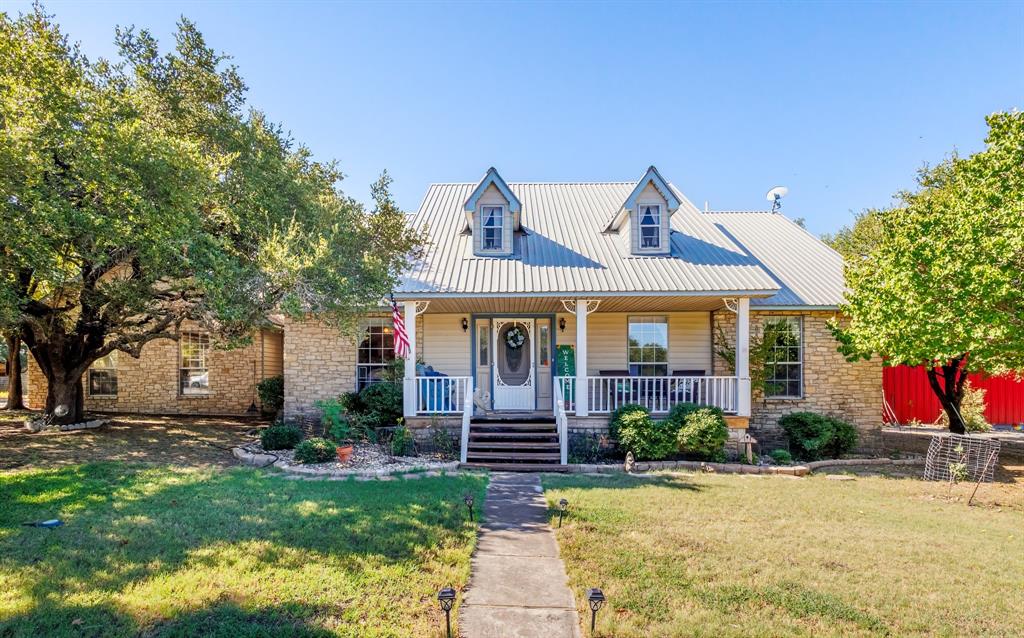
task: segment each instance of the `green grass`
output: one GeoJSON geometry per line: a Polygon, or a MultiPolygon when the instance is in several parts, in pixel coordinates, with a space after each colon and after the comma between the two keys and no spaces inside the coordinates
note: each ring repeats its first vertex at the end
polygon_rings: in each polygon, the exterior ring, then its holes
{"type": "Polygon", "coordinates": [[[557,538],[582,613],[590,614],[580,597],[588,587],[601,586],[610,601],[598,617],[598,635],[620,638],[656,636],[1024,636],[1024,511],[1018,508],[972,507],[946,499],[946,485],[915,480],[873,477],[841,482],[817,476],[804,479],[694,474],[681,478],[545,477],[546,497],[553,512],[559,498],[568,498],[571,510],[557,538]]]}
{"type": "Polygon", "coordinates": [[[0,473],[0,636],[440,636],[443,623],[434,595],[443,586],[463,587],[469,575],[469,558],[475,542],[475,526],[465,521],[462,493],[472,490],[482,503],[486,479],[478,476],[443,477],[377,482],[291,480],[253,470],[193,470],[100,463],[45,470],[0,473]],[[52,530],[24,527],[23,521],[62,518],[67,526],[52,530]]]}

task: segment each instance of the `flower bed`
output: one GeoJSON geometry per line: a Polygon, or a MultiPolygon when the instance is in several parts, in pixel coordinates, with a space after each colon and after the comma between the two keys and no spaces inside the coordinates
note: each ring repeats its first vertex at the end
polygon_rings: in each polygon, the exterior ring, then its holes
{"type": "Polygon", "coordinates": [[[427,470],[455,470],[458,466],[458,462],[450,462],[436,456],[407,457],[390,455],[383,445],[368,443],[356,443],[351,458],[345,464],[334,460],[322,463],[304,464],[296,463],[294,450],[264,451],[258,442],[235,448],[234,455],[248,465],[265,466],[272,465],[285,471],[299,474],[343,476],[353,475],[376,476],[427,470]]]}

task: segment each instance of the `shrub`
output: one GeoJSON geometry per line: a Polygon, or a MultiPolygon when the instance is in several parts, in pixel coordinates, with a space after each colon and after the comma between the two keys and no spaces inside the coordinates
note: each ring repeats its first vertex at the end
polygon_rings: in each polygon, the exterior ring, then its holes
{"type": "Polygon", "coordinates": [[[431,430],[430,439],[433,451],[445,459],[453,459],[458,457],[459,452],[455,438],[444,428],[432,424],[430,427],[431,430]]]}
{"type": "Polygon", "coordinates": [[[360,393],[357,391],[345,392],[339,397],[339,401],[344,411],[351,413],[360,413],[366,410],[366,405],[362,402],[360,393]]]}
{"type": "Polygon", "coordinates": [[[414,438],[408,427],[401,425],[392,431],[389,447],[391,454],[395,456],[407,456],[413,454],[414,450],[414,438]]]}
{"type": "Polygon", "coordinates": [[[677,430],[682,428],[686,418],[689,414],[707,406],[702,406],[695,403],[678,403],[672,407],[666,416],[665,420],[671,422],[677,430]]]}
{"type": "Polygon", "coordinates": [[[257,391],[263,410],[267,412],[274,413],[278,412],[283,405],[284,395],[284,383],[283,376],[266,377],[257,384],[257,391]]]}
{"type": "Polygon", "coordinates": [[[798,459],[809,461],[819,460],[824,457],[837,458],[855,447],[857,440],[857,432],[852,425],[835,418],[810,412],[795,412],[779,418],[779,424],[787,434],[793,454],[798,459]]]}
{"type": "Polygon", "coordinates": [[[363,411],[372,427],[384,427],[393,426],[403,414],[403,392],[400,384],[388,382],[378,382],[368,386],[360,392],[359,398],[364,407],[363,411]]]}
{"type": "Polygon", "coordinates": [[[336,447],[333,443],[323,438],[315,437],[303,441],[295,447],[295,460],[303,464],[327,462],[335,457],[336,447]]]}
{"type": "Polygon", "coordinates": [[[314,402],[315,407],[321,411],[321,421],[324,431],[329,432],[334,436],[334,430],[340,426],[345,419],[345,406],[343,400],[334,398],[336,399],[327,399],[314,402]]]}
{"type": "Polygon", "coordinates": [[[624,451],[632,452],[638,460],[658,460],[663,459],[672,454],[676,449],[676,443],[673,434],[672,426],[664,421],[654,421],[644,408],[638,410],[633,409],[619,415],[617,428],[619,444],[624,451]]]}
{"type": "MultiPolygon", "coordinates": [[[[982,388],[975,388],[970,380],[966,380],[964,388],[964,393],[960,408],[960,413],[965,423],[965,427],[968,432],[982,432],[989,431],[993,428],[986,420],[985,413],[986,404],[985,399],[986,390],[982,388]]],[[[949,419],[944,409],[940,415],[939,422],[943,428],[949,428],[949,419]]]]}
{"type": "Polygon", "coordinates": [[[725,457],[724,446],[728,436],[728,429],[721,410],[711,407],[702,407],[686,413],[682,427],[678,430],[677,439],[679,449],[685,453],[695,455],[705,460],[724,461],[725,457]]]}
{"type": "Polygon", "coordinates": [[[264,450],[272,450],[293,449],[302,439],[303,435],[300,429],[294,425],[286,424],[275,424],[261,431],[261,445],[264,450]]]}
{"type": "Polygon", "coordinates": [[[793,460],[792,456],[789,451],[782,449],[776,449],[771,451],[768,455],[776,464],[783,465],[788,465],[792,464],[793,460]]]}
{"type": "Polygon", "coordinates": [[[617,409],[610,415],[609,422],[609,436],[615,440],[620,440],[620,426],[624,417],[634,412],[641,412],[648,415],[647,409],[642,406],[637,404],[625,404],[617,409]]]}

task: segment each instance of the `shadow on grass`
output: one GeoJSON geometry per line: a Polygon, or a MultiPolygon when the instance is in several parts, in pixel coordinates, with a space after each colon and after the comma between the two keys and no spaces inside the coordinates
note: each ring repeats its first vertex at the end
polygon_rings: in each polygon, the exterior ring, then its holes
{"type": "Polygon", "coordinates": [[[544,488],[605,489],[633,489],[646,486],[667,488],[686,491],[699,492],[707,490],[708,486],[695,483],[680,475],[615,473],[611,474],[585,475],[587,474],[546,475],[543,480],[544,488]]]}
{"type": "MultiPolygon", "coordinates": [[[[322,566],[340,590],[357,591],[385,573],[392,579],[381,585],[402,591],[402,575],[422,575],[431,560],[434,568],[451,569],[437,557],[471,544],[476,528],[465,520],[461,496],[469,490],[483,503],[485,479],[468,476],[382,482],[298,481],[246,469],[222,472],[190,471],[100,463],[0,476],[0,580],[5,590],[0,603],[0,636],[257,635],[319,636],[328,634],[315,627],[338,622],[341,611],[300,597],[288,587],[307,588],[322,600],[325,585],[309,568],[322,566]],[[206,587],[201,608],[175,611],[175,588],[206,587]],[[281,591],[268,593],[276,584],[259,585],[264,572],[308,579],[280,585],[281,591]],[[24,527],[23,522],[61,517],[67,525],[53,530],[24,527]],[[96,606],[80,606],[68,601],[67,595],[97,601],[96,606]],[[131,613],[134,607],[145,608],[148,620],[140,623],[131,613]],[[233,583],[215,582],[219,578],[237,578],[239,594],[231,594],[233,583]],[[111,598],[119,598],[118,608],[106,606],[111,598]],[[277,606],[278,600],[301,601],[277,606]],[[257,599],[247,599],[255,588],[257,599]]],[[[181,591],[181,599],[194,592],[181,591]]]]}

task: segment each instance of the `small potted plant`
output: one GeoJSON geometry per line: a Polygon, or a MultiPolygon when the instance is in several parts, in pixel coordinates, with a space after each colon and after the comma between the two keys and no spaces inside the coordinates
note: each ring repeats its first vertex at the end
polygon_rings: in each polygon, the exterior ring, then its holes
{"type": "Polygon", "coordinates": [[[353,440],[351,435],[352,427],[350,422],[351,416],[346,416],[336,420],[331,428],[331,434],[338,445],[336,452],[338,461],[342,463],[347,463],[350,459],[353,453],[353,440]]]}

